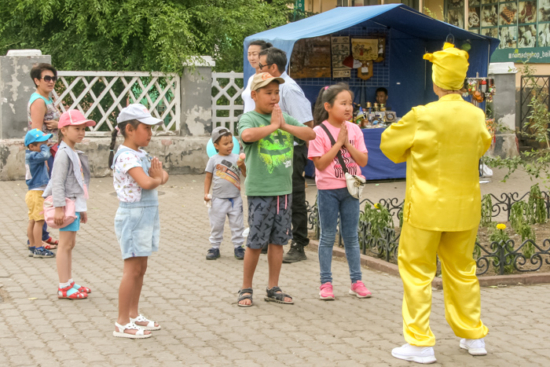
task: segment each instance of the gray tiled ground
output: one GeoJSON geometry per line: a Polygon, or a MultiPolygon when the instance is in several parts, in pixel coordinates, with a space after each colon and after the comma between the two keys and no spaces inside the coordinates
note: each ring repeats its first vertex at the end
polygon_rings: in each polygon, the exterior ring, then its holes
{"type": "MultiPolygon", "coordinates": [[[[162,324],[163,328],[152,339],[137,341],[114,339],[111,334],[117,311],[117,292],[123,264],[113,231],[113,218],[118,204],[109,179],[93,179],[91,187],[89,222],[79,233],[74,254],[74,278],[94,290],[86,301],[57,300],[56,295],[57,278],[54,259],[28,259],[25,247],[26,209],[24,202],[25,182],[0,182],[0,224],[2,240],[0,247],[0,295],[4,300],[0,305],[0,366],[119,366],[123,365],[152,366],[280,366],[285,365],[318,366],[405,366],[410,364],[392,359],[390,349],[403,343],[401,332],[401,282],[399,278],[364,269],[364,280],[375,296],[368,300],[353,299],[346,294],[349,280],[346,262],[335,261],[333,265],[337,301],[328,303],[317,300],[318,266],[315,253],[309,252],[307,262],[283,266],[280,286],[295,297],[296,306],[266,304],[261,293],[267,279],[267,261],[263,255],[256,274],[256,306],[248,310],[236,307],[236,293],[241,284],[242,263],[233,258],[229,243],[222,244],[222,258],[211,263],[205,260],[209,231],[207,212],[202,203],[202,176],[175,176],[161,191],[162,240],[160,252],[151,257],[142,296],[142,313],[162,324]]],[[[436,353],[439,364],[447,366],[549,366],[550,360],[547,342],[550,326],[550,285],[528,287],[484,288],[482,292],[483,320],[492,329],[487,339],[490,356],[474,358],[458,348],[458,342],[445,322],[441,291],[435,291],[431,325],[438,338],[436,353]]],[[[382,197],[399,196],[390,194],[401,190],[402,183],[390,183],[368,188],[382,197]]],[[[309,187],[308,194],[314,195],[315,187],[309,187]]]]}

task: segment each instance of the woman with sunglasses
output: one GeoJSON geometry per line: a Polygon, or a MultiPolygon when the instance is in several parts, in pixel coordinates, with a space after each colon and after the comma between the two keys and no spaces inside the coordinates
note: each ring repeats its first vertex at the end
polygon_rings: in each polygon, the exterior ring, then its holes
{"type": "Polygon", "coordinates": [[[59,111],[55,107],[50,95],[55,85],[57,78],[57,71],[52,65],[45,63],[40,63],[32,68],[30,75],[36,87],[36,91],[31,96],[28,105],[28,129],[40,129],[46,134],[52,133],[55,137],[57,134],[57,126],[60,115],[59,111]]]}
{"type": "MultiPolygon", "coordinates": [[[[46,134],[52,134],[54,139],[56,139],[58,130],[57,126],[60,115],[59,111],[55,107],[50,95],[55,85],[57,78],[57,70],[51,65],[47,63],[39,63],[32,68],[30,75],[36,87],[36,91],[32,94],[28,103],[27,113],[28,113],[28,132],[32,129],[37,129],[41,130],[46,134]]],[[[58,240],[51,238],[47,230],[47,225],[44,223],[42,238],[46,250],[57,249],[58,240]]],[[[58,144],[50,140],[49,144],[51,155],[48,161],[48,170],[51,178],[51,169],[53,166],[54,157],[57,150],[58,144]]]]}

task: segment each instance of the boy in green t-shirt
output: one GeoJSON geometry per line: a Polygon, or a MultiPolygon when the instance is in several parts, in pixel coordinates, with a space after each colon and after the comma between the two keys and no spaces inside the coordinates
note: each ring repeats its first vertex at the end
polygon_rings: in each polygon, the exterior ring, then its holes
{"type": "Polygon", "coordinates": [[[255,103],[255,110],[242,115],[238,125],[239,133],[244,145],[246,156],[247,177],[245,183],[245,192],[248,198],[249,232],[244,260],[244,274],[242,288],[239,292],[238,304],[242,307],[252,307],[252,281],[262,247],[268,245],[269,280],[266,301],[288,304],[293,304],[292,297],[282,292],[278,285],[283,256],[283,246],[292,238],[291,219],[293,143],[294,137],[307,141],[315,139],[315,132],[288,115],[283,113],[279,106],[279,84],[284,83],[284,79],[274,77],[268,73],[256,74],[251,83],[251,95],[255,103]]]}

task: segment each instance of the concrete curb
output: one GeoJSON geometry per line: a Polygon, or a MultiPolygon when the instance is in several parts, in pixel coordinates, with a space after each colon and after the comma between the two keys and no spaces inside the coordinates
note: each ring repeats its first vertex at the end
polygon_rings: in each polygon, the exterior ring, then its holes
{"type": "MultiPolygon", "coordinates": [[[[485,287],[503,285],[528,285],[550,283],[550,273],[527,273],[525,274],[502,275],[490,276],[482,276],[478,277],[480,286],[485,287]]],[[[399,270],[397,265],[367,255],[361,254],[361,264],[373,270],[381,271],[394,276],[399,276],[399,270]]],[[[336,257],[345,258],[345,249],[335,246],[333,249],[333,256],[336,257]]],[[[432,287],[435,289],[442,289],[443,287],[441,278],[435,278],[432,283],[432,287]]],[[[310,240],[309,244],[306,248],[317,251],[320,243],[316,240],[310,240]]]]}

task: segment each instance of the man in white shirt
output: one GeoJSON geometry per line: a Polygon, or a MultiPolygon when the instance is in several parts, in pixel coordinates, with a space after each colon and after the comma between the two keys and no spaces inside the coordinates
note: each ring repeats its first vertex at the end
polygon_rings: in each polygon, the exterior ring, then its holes
{"type": "MultiPolygon", "coordinates": [[[[281,77],[286,81],[279,86],[280,101],[279,104],[281,110],[294,118],[301,123],[313,128],[313,120],[311,102],[306,98],[302,89],[286,72],[287,59],[285,51],[272,47],[260,52],[260,57],[259,68],[261,72],[268,72],[275,77],[281,77]]],[[[290,249],[283,259],[283,263],[292,263],[308,259],[303,248],[309,244],[307,224],[307,210],[306,203],[304,170],[307,163],[307,146],[304,141],[295,142],[293,165],[292,219],[292,224],[293,238],[290,249]]]]}

